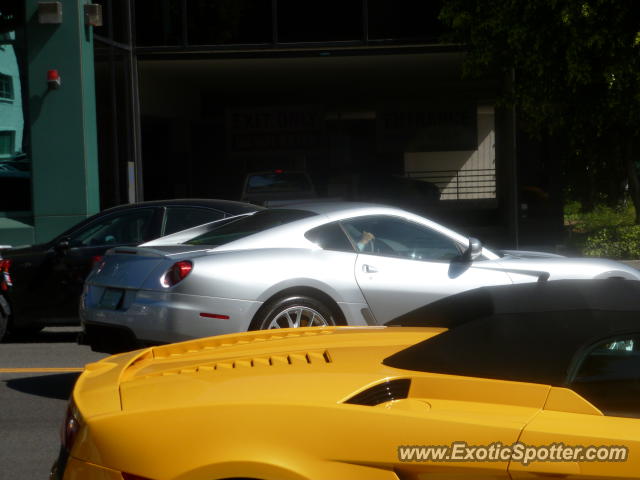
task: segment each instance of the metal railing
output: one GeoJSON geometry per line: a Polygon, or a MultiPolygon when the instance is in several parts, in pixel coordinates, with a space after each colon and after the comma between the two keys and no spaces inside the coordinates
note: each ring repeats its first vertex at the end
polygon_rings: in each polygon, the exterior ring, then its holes
{"type": "Polygon", "coordinates": [[[496,180],[495,169],[489,168],[487,169],[445,170],[431,171],[415,171],[405,172],[407,177],[430,182],[438,186],[441,192],[440,200],[496,199],[496,180]]]}

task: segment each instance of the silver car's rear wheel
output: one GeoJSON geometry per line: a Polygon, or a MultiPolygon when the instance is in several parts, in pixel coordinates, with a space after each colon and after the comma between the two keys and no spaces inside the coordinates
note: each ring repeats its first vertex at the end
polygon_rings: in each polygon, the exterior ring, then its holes
{"type": "Polygon", "coordinates": [[[265,304],[255,317],[250,327],[251,330],[262,330],[280,328],[317,327],[336,325],[335,317],[331,309],[327,307],[324,303],[315,298],[301,295],[294,295],[277,298],[265,304]]]}
{"type": "Polygon", "coordinates": [[[279,328],[292,328],[318,326],[326,326],[330,325],[329,321],[321,314],[312,308],[305,306],[292,306],[278,313],[271,321],[266,328],[268,329],[279,328]]]}

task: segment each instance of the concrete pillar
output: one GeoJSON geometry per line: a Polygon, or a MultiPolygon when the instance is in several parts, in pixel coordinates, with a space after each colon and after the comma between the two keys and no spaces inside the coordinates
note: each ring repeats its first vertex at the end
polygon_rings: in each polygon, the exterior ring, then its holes
{"type": "Polygon", "coordinates": [[[39,24],[38,19],[38,0],[26,0],[26,6],[29,103],[29,121],[31,125],[31,141],[33,212],[36,243],[46,241],[81,220],[99,211],[98,169],[95,94],[92,27],[84,25],[84,0],[62,0],[63,21],[59,24],[39,24]],[[47,70],[57,70],[61,78],[61,87],[52,91],[47,86],[47,70]]]}

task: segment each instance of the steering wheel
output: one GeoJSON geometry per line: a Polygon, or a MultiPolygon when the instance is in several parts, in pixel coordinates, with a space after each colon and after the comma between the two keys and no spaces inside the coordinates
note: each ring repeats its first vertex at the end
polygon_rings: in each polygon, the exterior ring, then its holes
{"type": "Polygon", "coordinates": [[[376,243],[374,247],[373,247],[375,252],[383,254],[397,255],[397,253],[395,249],[388,243],[385,240],[381,239],[376,239],[376,243]]]}
{"type": "Polygon", "coordinates": [[[395,255],[396,253],[394,249],[386,242],[383,240],[378,238],[374,238],[369,241],[365,247],[364,251],[370,253],[395,255]]]}

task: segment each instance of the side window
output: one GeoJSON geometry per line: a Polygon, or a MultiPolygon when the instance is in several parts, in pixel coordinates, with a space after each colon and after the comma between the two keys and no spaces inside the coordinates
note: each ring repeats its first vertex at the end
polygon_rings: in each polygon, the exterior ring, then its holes
{"type": "Polygon", "coordinates": [[[333,223],[331,224],[321,226],[308,231],[305,235],[307,239],[316,244],[321,248],[325,250],[341,251],[346,252],[355,252],[352,244],[346,235],[339,223],[333,223]]]}
{"type": "Polygon", "coordinates": [[[70,240],[71,247],[120,245],[129,244],[138,244],[148,240],[148,234],[154,212],[153,208],[145,208],[126,213],[114,214],[93,223],[81,231],[73,235],[70,240]]]}
{"type": "Polygon", "coordinates": [[[588,400],[601,410],[607,415],[615,416],[640,418],[640,333],[605,340],[597,344],[582,357],[569,387],[588,400]]]}
{"type": "Polygon", "coordinates": [[[425,261],[449,261],[460,255],[461,249],[457,242],[444,235],[425,226],[396,217],[388,216],[372,216],[342,221],[343,227],[360,252],[425,261]]]}
{"type": "Polygon", "coordinates": [[[187,207],[177,206],[175,207],[167,207],[165,213],[165,218],[164,222],[163,235],[167,235],[199,225],[224,218],[223,212],[211,209],[199,207],[187,207]]]}

